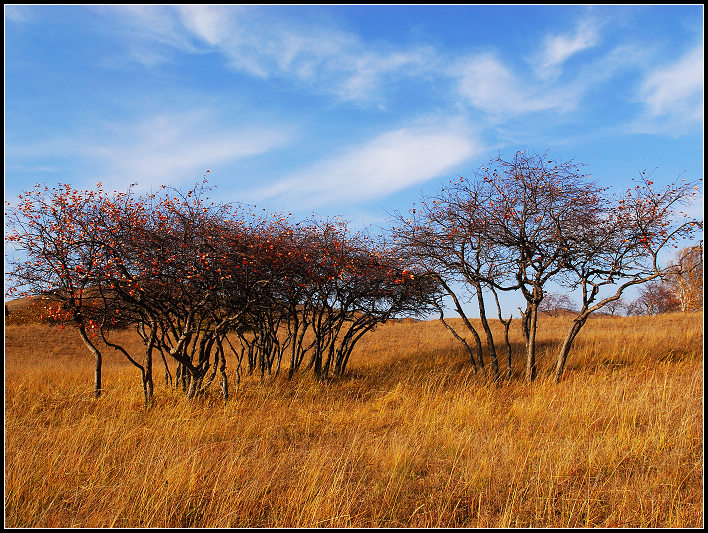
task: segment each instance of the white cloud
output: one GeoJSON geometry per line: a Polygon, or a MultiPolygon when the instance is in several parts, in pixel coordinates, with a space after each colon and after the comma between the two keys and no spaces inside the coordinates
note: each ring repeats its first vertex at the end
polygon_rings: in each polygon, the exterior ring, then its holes
{"type": "Polygon", "coordinates": [[[138,122],[113,125],[90,132],[77,133],[74,137],[42,141],[32,144],[8,147],[8,159],[31,164],[32,160],[49,157],[80,161],[85,170],[91,173],[91,180],[99,179],[116,187],[136,182],[141,189],[157,185],[187,183],[197,181],[208,170],[249,157],[263,154],[280,147],[291,139],[293,132],[287,127],[245,125],[238,128],[223,127],[211,111],[198,110],[189,112],[155,115],[138,122]]]}
{"type": "Polygon", "coordinates": [[[384,197],[390,194],[437,177],[481,151],[481,145],[467,129],[454,123],[439,124],[407,128],[386,132],[363,144],[350,147],[339,154],[311,165],[275,184],[252,192],[251,196],[257,200],[280,198],[296,203],[301,209],[342,201],[352,203],[384,197]]]}
{"type": "Polygon", "coordinates": [[[34,20],[34,15],[32,14],[30,6],[14,5],[4,5],[4,15],[6,20],[19,24],[31,22],[34,20]]]}
{"type": "Polygon", "coordinates": [[[261,78],[279,78],[321,94],[330,94],[342,100],[377,100],[380,96],[381,83],[392,78],[403,78],[411,76],[421,69],[428,69],[435,53],[428,47],[420,47],[409,50],[374,48],[363,42],[358,36],[339,29],[333,25],[319,22],[286,19],[257,7],[191,5],[168,9],[163,6],[120,8],[119,15],[130,35],[137,36],[131,47],[133,57],[144,63],[164,59],[165,53],[159,46],[165,45],[187,53],[217,52],[223,55],[232,70],[261,78]]]}
{"type": "Polygon", "coordinates": [[[233,25],[232,18],[235,9],[237,9],[236,13],[238,13],[238,8],[230,8],[226,11],[220,7],[191,5],[193,6],[184,6],[177,8],[181,21],[189,31],[205,41],[211,45],[218,45],[226,41],[230,38],[230,29],[233,25]]]}
{"type": "MultiPolygon", "coordinates": [[[[177,50],[187,53],[205,53],[205,49],[189,32],[185,31],[179,14],[169,7],[157,5],[151,6],[119,6],[99,7],[93,8],[99,13],[105,16],[104,31],[116,34],[125,42],[131,59],[145,66],[150,67],[171,61],[173,52],[177,50]]],[[[115,57],[110,60],[116,62],[115,57]]]]}
{"type": "MultiPolygon", "coordinates": [[[[522,68],[513,69],[509,62],[490,52],[468,56],[457,62],[449,71],[451,77],[457,81],[457,88],[463,102],[487,114],[490,124],[497,125],[525,114],[540,112],[554,113],[558,117],[564,114],[586,110],[582,101],[589,93],[609,84],[618,76],[639,72],[647,60],[648,53],[637,45],[629,44],[620,44],[611,49],[607,49],[585,61],[575,69],[572,75],[559,80],[554,75],[540,80],[534,71],[522,68]]],[[[613,92],[606,92],[608,97],[614,96],[613,92]]]]}
{"type": "Polygon", "coordinates": [[[457,64],[453,73],[459,80],[459,92],[471,105],[501,119],[524,113],[547,110],[566,110],[575,106],[576,102],[572,94],[546,84],[532,82],[517,75],[509,69],[493,54],[485,53],[466,58],[457,64]]]}
{"type": "Polygon", "coordinates": [[[634,129],[647,131],[668,130],[679,132],[687,126],[694,125],[701,122],[703,118],[703,88],[704,72],[702,43],[689,51],[673,63],[656,69],[644,79],[639,92],[639,97],[646,107],[646,112],[636,125],[634,129]]]}
{"type": "Polygon", "coordinates": [[[574,34],[555,35],[546,37],[541,52],[532,59],[537,76],[542,79],[558,78],[562,65],[572,56],[582,51],[597,45],[599,38],[598,28],[593,20],[583,19],[578,25],[574,34]]]}
{"type": "Polygon", "coordinates": [[[207,170],[219,165],[252,156],[262,154],[280,146],[289,139],[289,135],[284,128],[265,128],[256,126],[238,129],[220,127],[210,113],[193,112],[185,115],[161,115],[149,118],[141,123],[130,127],[130,141],[125,140],[129,136],[122,132],[123,141],[95,150],[117,175],[135,176],[138,181],[152,183],[172,183],[176,180],[199,177],[207,170]]]}
{"type": "Polygon", "coordinates": [[[491,118],[502,121],[522,114],[541,111],[569,112],[577,108],[584,93],[592,85],[606,79],[609,75],[602,64],[603,59],[591,61],[590,68],[582,68],[571,78],[558,83],[564,64],[576,54],[598,45],[600,40],[599,23],[596,17],[587,16],[578,22],[574,32],[559,34],[549,34],[544,38],[538,51],[527,59],[529,69],[512,69],[511,63],[498,57],[495,53],[488,52],[471,55],[457,62],[450,71],[452,76],[458,80],[459,93],[473,106],[489,114],[491,118]]]}

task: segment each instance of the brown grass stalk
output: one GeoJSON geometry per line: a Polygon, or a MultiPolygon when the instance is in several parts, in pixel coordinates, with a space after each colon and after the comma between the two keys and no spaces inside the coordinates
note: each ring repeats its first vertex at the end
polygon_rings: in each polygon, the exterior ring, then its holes
{"type": "Polygon", "coordinates": [[[379,327],[357,345],[347,377],[323,384],[305,373],[288,382],[287,372],[264,383],[248,377],[225,405],[216,387],[197,400],[187,401],[181,391],[165,387],[157,369],[154,407],[145,410],[137,370],[117,354],[105,350],[102,398],[92,396],[92,359],[75,332],[41,324],[5,325],[5,525],[12,527],[529,527],[703,527],[703,389],[702,312],[652,317],[600,317],[591,319],[577,339],[562,384],[554,384],[551,371],[568,319],[543,317],[539,327],[539,379],[530,385],[523,383],[523,343],[518,322],[511,326],[517,366],[513,379],[496,383],[484,374],[475,376],[458,342],[437,322],[392,322],[379,327]]]}

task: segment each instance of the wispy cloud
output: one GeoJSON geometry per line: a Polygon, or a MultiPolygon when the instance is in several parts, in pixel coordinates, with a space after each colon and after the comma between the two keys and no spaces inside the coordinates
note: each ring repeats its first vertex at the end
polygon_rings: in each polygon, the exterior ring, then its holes
{"type": "Polygon", "coordinates": [[[170,7],[157,5],[149,6],[126,6],[95,7],[95,11],[104,16],[103,21],[104,31],[118,36],[127,47],[129,59],[147,67],[151,67],[172,61],[172,56],[176,51],[193,54],[198,53],[204,53],[208,51],[192,34],[184,29],[183,22],[179,12],[170,7]]]}
{"type": "Polygon", "coordinates": [[[31,9],[26,6],[18,5],[4,5],[4,13],[5,19],[14,23],[20,24],[30,22],[34,20],[34,17],[31,12],[31,9]]]}
{"type": "Polygon", "coordinates": [[[9,164],[28,164],[49,157],[81,161],[82,167],[91,173],[91,179],[99,179],[117,186],[137,182],[140,189],[162,184],[178,184],[198,179],[207,171],[246,158],[262,154],[281,147],[292,138],[293,132],[287,127],[248,125],[237,128],[221,126],[212,111],[198,110],[189,112],[154,115],[141,121],[115,124],[88,132],[77,133],[73,138],[52,139],[30,144],[8,146],[7,151],[9,164]]]}
{"type": "MultiPolygon", "coordinates": [[[[628,75],[637,76],[650,61],[650,54],[636,43],[619,43],[611,48],[604,48],[585,60],[573,69],[572,75],[539,77],[536,71],[518,66],[514,67],[511,61],[492,52],[487,52],[468,56],[459,61],[449,70],[451,78],[456,80],[458,93],[462,102],[485,113],[490,125],[497,125],[527,114],[545,112],[548,119],[564,121],[565,117],[577,111],[588,111],[585,106],[587,95],[604,87],[608,90],[608,99],[615,95],[612,85],[614,78],[628,75]]],[[[624,98],[623,94],[617,94],[617,98],[624,98]]],[[[560,69],[560,62],[555,66],[560,69]]]]}
{"type": "Polygon", "coordinates": [[[296,172],[279,182],[252,192],[251,196],[257,201],[272,199],[286,199],[302,208],[307,208],[340,202],[354,203],[380,198],[439,176],[482,151],[482,145],[468,129],[453,122],[397,129],[383,133],[365,143],[347,148],[338,154],[313,164],[296,172]]]}
{"type": "Polygon", "coordinates": [[[599,31],[597,23],[594,19],[586,18],[579,22],[574,33],[570,34],[560,34],[549,35],[543,40],[542,50],[531,60],[537,76],[542,79],[555,79],[560,75],[563,64],[574,55],[598,44],[599,40],[599,31]]]}
{"type": "Polygon", "coordinates": [[[232,128],[220,126],[211,113],[195,112],[178,116],[167,114],[153,117],[131,127],[130,141],[123,131],[121,136],[123,140],[95,150],[117,175],[141,177],[146,183],[163,183],[197,177],[209,169],[245,158],[265,153],[283,145],[291,138],[287,128],[263,127],[256,125],[246,128],[232,128]]]}
{"type": "Polygon", "coordinates": [[[429,46],[404,49],[379,45],[374,47],[363,41],[358,36],[328,24],[284,18],[274,12],[252,7],[191,5],[169,8],[160,6],[120,8],[117,12],[129,33],[136,37],[132,45],[133,58],[143,62],[157,62],[162,56],[161,46],[167,46],[188,53],[219,53],[225,58],[226,64],[231,70],[266,79],[283,79],[317,93],[331,95],[346,101],[367,101],[380,99],[381,85],[392,80],[411,76],[420,70],[429,68],[435,53],[429,46]]]}
{"type": "Polygon", "coordinates": [[[484,53],[465,58],[456,64],[450,73],[458,78],[460,95],[471,105],[501,120],[520,114],[538,111],[551,110],[563,111],[575,106],[576,102],[567,92],[561,96],[562,88],[532,81],[515,73],[503,63],[501,59],[491,53],[484,53]]]}
{"type": "Polygon", "coordinates": [[[459,93],[468,104],[486,113],[494,122],[503,121],[522,114],[544,111],[565,112],[576,109],[591,77],[582,73],[558,83],[564,65],[573,55],[599,44],[599,23],[594,17],[586,16],[578,21],[574,31],[560,34],[556,33],[547,34],[541,41],[538,50],[527,58],[528,68],[512,67],[512,63],[493,51],[472,54],[456,62],[448,70],[450,76],[457,80],[459,93]]]}
{"type": "Polygon", "coordinates": [[[694,126],[703,120],[704,61],[703,43],[701,43],[670,64],[655,69],[646,76],[639,90],[639,97],[645,106],[645,113],[633,126],[634,131],[655,132],[660,131],[680,133],[688,127],[694,126]]]}

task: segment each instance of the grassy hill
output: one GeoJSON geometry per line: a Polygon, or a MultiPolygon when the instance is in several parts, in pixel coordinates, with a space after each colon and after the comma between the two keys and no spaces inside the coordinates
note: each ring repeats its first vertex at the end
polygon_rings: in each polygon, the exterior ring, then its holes
{"type": "MultiPolygon", "coordinates": [[[[701,527],[703,523],[703,386],[702,313],[650,317],[600,317],[590,320],[576,342],[563,383],[557,386],[549,376],[568,318],[542,317],[539,327],[540,378],[530,386],[523,383],[522,339],[518,322],[511,326],[518,375],[499,384],[473,373],[462,350],[439,322],[396,321],[379,327],[356,347],[348,377],[325,385],[305,375],[289,382],[281,375],[264,382],[247,376],[226,405],[216,391],[192,402],[161,382],[161,369],[156,365],[155,407],[144,410],[137,369],[117,354],[105,351],[103,397],[92,398],[92,358],[74,332],[36,323],[13,325],[5,321],[5,512],[7,527],[530,527],[701,527]]],[[[140,341],[126,330],[127,341],[140,354],[140,341]]]]}
{"type": "Polygon", "coordinates": [[[5,325],[24,325],[41,323],[52,324],[53,320],[48,317],[51,308],[57,306],[57,301],[50,296],[40,296],[33,298],[21,298],[5,302],[5,325]]]}

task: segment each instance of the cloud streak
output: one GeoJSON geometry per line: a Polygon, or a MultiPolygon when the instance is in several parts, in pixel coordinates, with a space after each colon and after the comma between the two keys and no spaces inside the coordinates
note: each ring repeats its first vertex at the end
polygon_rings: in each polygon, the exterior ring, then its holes
{"type": "Polygon", "coordinates": [[[482,145],[463,127],[452,124],[439,125],[403,128],[383,133],[367,142],[347,148],[339,154],[313,164],[296,172],[277,183],[251,192],[250,196],[259,201],[275,199],[295,202],[301,209],[341,202],[353,203],[382,198],[388,195],[439,176],[482,151],[482,145]]]}
{"type": "Polygon", "coordinates": [[[655,69],[646,76],[639,90],[639,97],[645,106],[645,114],[635,125],[635,130],[648,132],[662,130],[681,132],[686,128],[701,123],[703,116],[704,63],[703,43],[701,43],[670,64],[655,69]]]}
{"type": "Polygon", "coordinates": [[[566,110],[575,103],[567,97],[561,98],[557,89],[553,89],[544,84],[532,83],[513,72],[495,54],[485,53],[468,57],[460,61],[452,70],[452,75],[457,77],[459,94],[472,106],[483,111],[498,120],[503,120],[516,115],[538,111],[554,110],[559,111],[566,110]]]}
{"type": "MultiPolygon", "coordinates": [[[[367,104],[385,101],[387,91],[398,83],[415,80],[429,86],[453,87],[444,105],[454,105],[453,99],[485,114],[488,125],[494,126],[524,114],[546,112],[559,116],[579,110],[588,92],[610,81],[612,77],[630,73],[640,68],[636,60],[644,47],[632,42],[619,42],[610,50],[602,44],[610,23],[595,14],[577,18],[574,29],[564,32],[550,32],[540,37],[538,47],[523,66],[493,50],[454,58],[432,45],[399,46],[380,41],[371,44],[355,33],[341,29],[326,19],[310,19],[287,16],[286,12],[267,7],[245,6],[112,7],[125,26],[133,57],[147,65],[169,60],[168,49],[194,54],[216,53],[224,58],[226,68],[237,74],[276,81],[312,94],[328,95],[340,101],[367,104]],[[571,71],[567,68],[570,61],[585,51],[585,59],[571,71]]],[[[702,106],[695,102],[702,71],[702,45],[677,64],[658,69],[647,77],[638,96],[646,105],[646,113],[634,124],[637,129],[650,129],[651,122],[684,123],[702,115],[702,106]],[[700,58],[701,69],[695,69],[700,58]]]]}
{"type": "Polygon", "coordinates": [[[265,79],[286,79],[315,93],[331,95],[342,101],[375,101],[381,98],[380,89],[383,83],[414,76],[419,71],[428,69],[435,60],[435,52],[430,46],[407,49],[373,47],[364,42],[356,35],[322,23],[285,19],[274,12],[251,7],[193,5],[173,8],[159,7],[143,7],[121,8],[117,11],[126,28],[135,41],[130,51],[136,60],[148,64],[166,60],[166,53],[159,48],[165,46],[188,53],[220,53],[226,60],[227,66],[233,71],[265,79]]]}
{"type": "Polygon", "coordinates": [[[161,115],[153,117],[133,127],[130,137],[136,139],[99,149],[102,159],[119,175],[129,175],[140,176],[149,183],[174,182],[176,178],[183,180],[189,176],[196,178],[207,170],[225,164],[268,152],[281,146],[289,140],[290,136],[285,128],[267,128],[256,126],[238,129],[215,126],[209,113],[195,112],[187,115],[161,115]]]}
{"type": "Polygon", "coordinates": [[[533,64],[538,78],[545,79],[556,79],[560,74],[562,65],[574,55],[598,44],[599,40],[599,32],[596,23],[589,19],[582,19],[573,34],[548,35],[544,40],[543,48],[539,54],[533,58],[533,64]]]}
{"type": "Polygon", "coordinates": [[[292,139],[294,133],[291,128],[280,126],[265,127],[256,124],[235,128],[221,126],[210,111],[196,110],[191,112],[158,114],[137,122],[114,125],[106,128],[77,134],[71,139],[65,138],[9,147],[7,153],[11,166],[14,159],[25,161],[50,157],[81,160],[94,179],[100,179],[117,186],[137,182],[140,189],[168,183],[177,184],[199,179],[206,171],[250,157],[264,154],[282,147],[292,139]]]}

